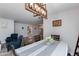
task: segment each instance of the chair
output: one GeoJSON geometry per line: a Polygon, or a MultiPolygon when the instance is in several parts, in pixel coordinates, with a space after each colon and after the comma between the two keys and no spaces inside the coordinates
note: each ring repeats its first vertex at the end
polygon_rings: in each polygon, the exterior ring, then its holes
{"type": "Polygon", "coordinates": [[[11,41],[12,43],[12,38],[11,37],[7,37],[6,40],[6,46],[8,51],[11,49],[10,44],[11,41]]]}
{"type": "Polygon", "coordinates": [[[15,34],[11,34],[11,37],[13,41],[17,41],[18,37],[18,34],[14,33],[15,34]]]}
{"type": "Polygon", "coordinates": [[[11,45],[13,45],[15,49],[22,47],[21,46],[21,44],[23,36],[19,36],[19,37],[18,39],[18,34],[14,33],[15,34],[11,34],[11,37],[7,37],[6,41],[7,47],[8,52],[10,49],[11,51],[11,45]]]}
{"type": "Polygon", "coordinates": [[[74,54],[74,56],[79,56],[78,47],[79,49],[79,35],[78,38],[75,49],[74,54]]]}

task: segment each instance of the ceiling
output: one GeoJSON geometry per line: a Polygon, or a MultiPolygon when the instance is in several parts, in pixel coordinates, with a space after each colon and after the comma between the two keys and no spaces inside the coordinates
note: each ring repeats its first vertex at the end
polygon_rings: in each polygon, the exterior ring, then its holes
{"type": "Polygon", "coordinates": [[[65,11],[70,9],[79,8],[79,3],[48,3],[47,6],[48,14],[49,16],[53,14],[65,11]]]}
{"type": "MultiPolygon", "coordinates": [[[[11,19],[12,19],[18,22],[21,22],[29,24],[35,24],[42,23],[42,20],[37,17],[33,17],[32,13],[28,12],[30,11],[25,10],[25,4],[23,3],[0,3],[0,17],[11,19]]],[[[47,5],[48,15],[51,15],[55,13],[62,12],[62,11],[66,10],[77,7],[78,9],[79,5],[78,3],[48,3],[47,5]]]]}
{"type": "Polygon", "coordinates": [[[26,10],[25,9],[25,4],[23,3],[0,3],[0,17],[11,19],[15,20],[17,22],[21,22],[29,24],[33,24],[42,23],[42,20],[37,17],[33,17],[33,14],[26,10]]]}

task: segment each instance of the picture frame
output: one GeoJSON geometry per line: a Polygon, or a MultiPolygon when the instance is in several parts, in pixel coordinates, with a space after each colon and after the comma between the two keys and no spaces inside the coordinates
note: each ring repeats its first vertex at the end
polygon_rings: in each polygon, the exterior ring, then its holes
{"type": "Polygon", "coordinates": [[[56,19],[58,20],[53,20],[52,22],[52,26],[55,27],[63,26],[62,25],[62,20],[60,19],[56,19]]]}

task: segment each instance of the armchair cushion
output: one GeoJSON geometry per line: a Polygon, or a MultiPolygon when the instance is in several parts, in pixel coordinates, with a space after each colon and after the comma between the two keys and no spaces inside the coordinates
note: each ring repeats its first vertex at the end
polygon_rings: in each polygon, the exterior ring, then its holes
{"type": "Polygon", "coordinates": [[[13,45],[15,49],[19,48],[20,46],[19,42],[10,42],[10,45],[13,45]]]}
{"type": "Polygon", "coordinates": [[[17,41],[18,37],[18,34],[14,33],[15,34],[11,34],[11,39],[12,37],[13,41],[17,41]]]}
{"type": "Polygon", "coordinates": [[[12,38],[11,37],[7,37],[6,42],[7,43],[11,42],[12,40],[12,38]]]}

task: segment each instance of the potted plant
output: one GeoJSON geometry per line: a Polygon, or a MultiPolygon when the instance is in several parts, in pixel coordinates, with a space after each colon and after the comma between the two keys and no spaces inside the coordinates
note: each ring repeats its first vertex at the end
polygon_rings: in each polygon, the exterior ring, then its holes
{"type": "Polygon", "coordinates": [[[47,38],[46,36],[46,43],[49,44],[50,44],[54,42],[53,38],[50,37],[52,36],[48,36],[47,38]]]}

